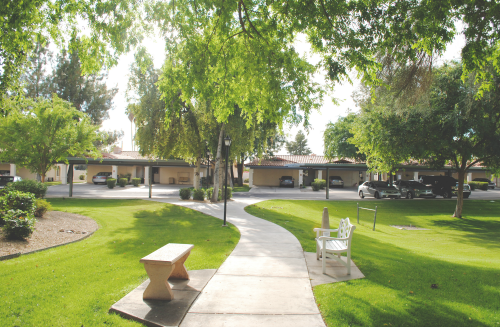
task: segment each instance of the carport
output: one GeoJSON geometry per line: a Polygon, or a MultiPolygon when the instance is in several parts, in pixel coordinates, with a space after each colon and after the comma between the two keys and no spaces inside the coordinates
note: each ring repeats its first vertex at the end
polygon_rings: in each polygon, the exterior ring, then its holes
{"type": "MultiPolygon", "coordinates": [[[[69,197],[73,197],[73,169],[74,165],[78,165],[115,166],[135,166],[144,167],[146,172],[145,183],[147,182],[149,186],[149,198],[152,198],[153,171],[153,167],[171,167],[194,168],[196,167],[182,160],[176,159],[160,160],[138,159],[122,159],[100,158],[94,159],[90,158],[68,157],[66,162],[58,162],[62,164],[68,164],[69,166],[69,197]]],[[[201,165],[200,168],[206,168],[206,165],[201,165]]]]}

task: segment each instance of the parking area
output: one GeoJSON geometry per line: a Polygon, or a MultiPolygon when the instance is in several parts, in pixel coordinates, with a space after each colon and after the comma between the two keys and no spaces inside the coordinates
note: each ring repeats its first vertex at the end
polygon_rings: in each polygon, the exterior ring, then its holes
{"type": "MultiPolygon", "coordinates": [[[[148,198],[149,194],[149,187],[142,185],[135,187],[128,185],[123,188],[118,186],[113,189],[108,189],[106,185],[99,185],[80,183],[73,185],[73,197],[80,198],[148,198]]],[[[326,196],[326,190],[314,191],[309,187],[304,189],[295,188],[261,187],[254,187],[248,192],[241,192],[233,193],[234,198],[285,199],[308,199],[325,200],[326,196]]],[[[329,190],[329,200],[350,200],[369,201],[376,199],[368,197],[360,199],[357,192],[357,188],[352,187],[350,188],[335,188],[329,190]]],[[[152,196],[155,198],[179,198],[179,189],[193,185],[174,185],[154,184],[152,188],[152,196]]],[[[472,192],[470,198],[465,200],[472,200],[476,199],[487,200],[500,200],[500,188],[486,191],[476,190],[472,192]]],[[[55,185],[48,188],[47,197],[69,197],[69,185],[55,185]]],[[[419,199],[409,200],[401,199],[397,201],[435,201],[444,200],[440,195],[435,199],[419,199]]],[[[455,196],[451,200],[455,201],[455,196]]],[[[389,199],[383,199],[388,201],[392,201],[389,199]]]]}

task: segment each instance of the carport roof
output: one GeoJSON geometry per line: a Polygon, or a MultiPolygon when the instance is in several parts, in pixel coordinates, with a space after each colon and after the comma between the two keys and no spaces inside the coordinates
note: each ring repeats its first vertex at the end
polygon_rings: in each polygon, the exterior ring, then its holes
{"type": "MultiPolygon", "coordinates": [[[[102,165],[131,166],[156,166],[179,167],[196,167],[181,159],[159,159],[141,156],[138,151],[118,151],[115,153],[102,153],[102,158],[96,158],[68,157],[67,159],[69,164],[79,165],[79,164],[102,165]]],[[[200,165],[203,167],[207,165],[200,165]]]]}

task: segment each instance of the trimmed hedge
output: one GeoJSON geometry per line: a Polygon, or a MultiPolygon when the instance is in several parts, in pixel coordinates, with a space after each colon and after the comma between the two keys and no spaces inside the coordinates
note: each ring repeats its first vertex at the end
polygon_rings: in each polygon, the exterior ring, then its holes
{"type": "Polygon", "coordinates": [[[47,185],[38,181],[34,180],[23,180],[21,181],[8,183],[6,187],[2,190],[5,194],[11,191],[18,191],[26,193],[32,193],[37,198],[42,198],[46,195],[47,189],[47,185]]]}
{"type": "Polygon", "coordinates": [[[120,186],[121,187],[125,187],[127,184],[128,183],[128,179],[126,178],[120,178],[118,182],[120,186]]]}
{"type": "Polygon", "coordinates": [[[311,184],[313,191],[319,191],[321,187],[321,182],[317,181],[312,182],[311,184]]]}
{"type": "Polygon", "coordinates": [[[486,182],[472,181],[468,183],[472,191],[478,189],[487,191],[488,189],[488,183],[486,182]]]}
{"type": "Polygon", "coordinates": [[[113,189],[116,185],[117,180],[113,178],[109,178],[106,180],[107,186],[109,189],[113,189]]]}
{"type": "Polygon", "coordinates": [[[181,199],[186,200],[190,199],[192,190],[189,188],[182,188],[179,190],[179,194],[181,198],[181,199]]]}
{"type": "Polygon", "coordinates": [[[35,211],[34,216],[37,217],[42,217],[47,211],[51,211],[52,209],[52,207],[50,203],[43,199],[37,199],[35,203],[35,211]]]}
{"type": "Polygon", "coordinates": [[[193,192],[193,199],[195,200],[204,201],[205,197],[205,190],[200,188],[201,189],[195,190],[193,192]]]}
{"type": "Polygon", "coordinates": [[[9,191],[6,195],[2,197],[0,210],[2,211],[15,210],[19,210],[25,212],[25,215],[33,215],[35,212],[35,197],[32,193],[28,193],[17,191],[9,191]]]}
{"type": "Polygon", "coordinates": [[[33,232],[35,228],[36,219],[31,215],[24,211],[20,210],[9,210],[3,214],[3,219],[5,223],[3,229],[9,239],[23,239],[29,237],[33,232]]]}
{"type": "Polygon", "coordinates": [[[325,189],[326,185],[326,180],[322,179],[316,179],[313,181],[319,184],[319,188],[321,189],[325,189]]]}
{"type": "MultiPolygon", "coordinates": [[[[213,193],[214,188],[210,188],[206,190],[206,195],[207,199],[211,200],[213,193]]],[[[217,201],[221,201],[222,199],[222,192],[219,188],[218,197],[217,201]]]]}
{"type": "Polygon", "coordinates": [[[136,187],[138,187],[141,181],[141,178],[132,178],[132,185],[136,187]]]}
{"type": "Polygon", "coordinates": [[[85,175],[81,174],[80,176],[79,174],[79,180],[84,180],[85,179],[85,175]]]}

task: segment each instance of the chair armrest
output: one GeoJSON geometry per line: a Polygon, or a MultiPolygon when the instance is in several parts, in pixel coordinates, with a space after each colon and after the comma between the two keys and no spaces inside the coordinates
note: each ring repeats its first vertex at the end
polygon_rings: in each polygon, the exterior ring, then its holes
{"type": "Polygon", "coordinates": [[[336,232],[339,230],[337,229],[328,229],[318,228],[314,228],[313,231],[315,231],[317,235],[316,237],[319,237],[319,234],[322,232],[336,232]]]}

